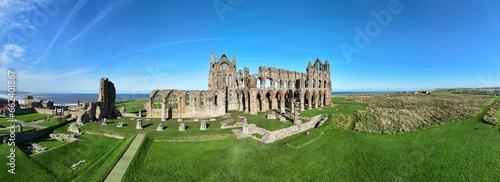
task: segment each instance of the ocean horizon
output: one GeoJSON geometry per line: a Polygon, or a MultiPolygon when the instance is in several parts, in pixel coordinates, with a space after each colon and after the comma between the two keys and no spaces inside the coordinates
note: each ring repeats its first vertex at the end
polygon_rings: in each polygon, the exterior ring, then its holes
{"type": "MultiPolygon", "coordinates": [[[[98,93],[88,93],[29,93],[25,92],[21,94],[16,94],[16,99],[20,104],[24,104],[24,97],[27,95],[32,95],[35,100],[52,100],[56,106],[66,106],[77,105],[78,101],[79,103],[96,102],[98,99],[98,93]]],[[[141,99],[148,99],[150,94],[116,94],[116,101],[123,101],[141,99]]],[[[0,98],[9,98],[7,94],[0,94],[0,98]]]]}
{"type": "MultiPolygon", "coordinates": [[[[91,102],[96,102],[98,98],[98,93],[35,93],[23,92],[16,95],[16,99],[20,104],[24,104],[24,96],[28,95],[32,95],[36,100],[52,100],[56,106],[66,106],[77,105],[78,102],[82,103],[91,102]]],[[[334,95],[348,95],[369,94],[377,94],[390,93],[403,92],[401,91],[332,91],[331,94],[334,95]]],[[[130,100],[145,99],[149,98],[149,94],[142,93],[138,94],[131,94],[118,93],[116,96],[116,101],[125,101],[130,100]]],[[[6,93],[1,93],[0,98],[9,98],[6,93]]]]}

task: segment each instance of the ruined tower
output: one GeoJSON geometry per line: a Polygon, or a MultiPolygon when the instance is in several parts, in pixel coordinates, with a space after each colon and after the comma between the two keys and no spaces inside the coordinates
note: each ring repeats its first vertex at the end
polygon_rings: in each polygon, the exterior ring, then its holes
{"type": "Polygon", "coordinates": [[[96,117],[99,118],[110,118],[115,117],[118,115],[116,111],[115,101],[116,97],[116,91],[113,83],[106,78],[101,78],[100,83],[99,93],[98,95],[96,117]]]}
{"type": "Polygon", "coordinates": [[[230,90],[236,88],[236,60],[235,56],[232,56],[232,60],[230,62],[229,60],[225,54],[222,55],[218,60],[219,61],[215,61],[215,57],[213,52],[212,54],[210,64],[208,86],[209,90],[226,89],[226,88],[230,90]]]}

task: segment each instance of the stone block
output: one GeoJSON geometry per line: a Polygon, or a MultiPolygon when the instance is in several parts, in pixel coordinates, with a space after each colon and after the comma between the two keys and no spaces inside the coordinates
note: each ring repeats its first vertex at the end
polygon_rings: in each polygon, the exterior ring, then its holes
{"type": "Polygon", "coordinates": [[[200,124],[200,130],[207,130],[207,125],[206,121],[202,121],[200,124]]]}
{"type": "Polygon", "coordinates": [[[164,128],[163,124],[160,123],[156,129],[156,131],[164,131],[164,128]]]}
{"type": "Polygon", "coordinates": [[[179,131],[185,131],[186,129],[185,123],[180,123],[179,127],[179,131]]]}
{"type": "Polygon", "coordinates": [[[136,129],[143,129],[142,124],[142,119],[137,119],[136,129]]]}

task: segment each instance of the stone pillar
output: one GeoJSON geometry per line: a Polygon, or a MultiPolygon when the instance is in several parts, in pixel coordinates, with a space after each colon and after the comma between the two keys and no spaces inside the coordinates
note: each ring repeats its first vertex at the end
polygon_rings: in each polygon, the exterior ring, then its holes
{"type": "Polygon", "coordinates": [[[299,102],[295,102],[295,107],[294,120],[294,124],[301,124],[300,115],[300,106],[298,106],[302,104],[299,102]]]}
{"type": "MultiPolygon", "coordinates": [[[[251,114],[255,115],[257,114],[258,106],[257,108],[257,103],[251,102],[249,102],[250,106],[249,105],[250,113],[251,114]]],[[[256,97],[256,93],[252,93],[252,92],[248,95],[250,95],[249,100],[257,100],[255,99],[256,97]]]]}
{"type": "Polygon", "coordinates": [[[165,100],[162,104],[162,108],[161,121],[166,121],[166,104],[165,100]]]}
{"type": "Polygon", "coordinates": [[[184,123],[180,123],[179,127],[179,131],[185,131],[186,129],[186,128],[184,123]]]}
{"type": "Polygon", "coordinates": [[[136,129],[143,129],[142,124],[142,119],[137,119],[136,129]]]}
{"type": "Polygon", "coordinates": [[[323,98],[323,97],[325,97],[320,95],[319,99],[320,107],[324,107],[323,98]]]}
{"type": "Polygon", "coordinates": [[[300,97],[300,111],[304,111],[304,98],[302,97],[300,97]]]}
{"type": "Polygon", "coordinates": [[[294,110],[295,106],[295,105],[293,101],[293,98],[291,98],[290,102],[291,108],[291,112],[294,113],[295,113],[295,108],[294,110]]]}
{"type": "Polygon", "coordinates": [[[245,113],[249,113],[250,109],[250,108],[249,104],[250,106],[249,102],[249,95],[246,95],[245,98],[245,108],[244,106],[245,110],[245,113]]]}
{"type": "Polygon", "coordinates": [[[285,101],[283,100],[281,100],[280,105],[280,113],[285,113],[285,101]]]}
{"type": "Polygon", "coordinates": [[[277,106],[281,103],[278,103],[278,98],[276,98],[272,99],[272,101],[273,105],[271,106],[273,106],[272,109],[275,110],[279,107],[277,106]]]}
{"type": "Polygon", "coordinates": [[[164,128],[162,123],[160,123],[156,129],[156,131],[164,131],[164,128]]]}
{"type": "Polygon", "coordinates": [[[319,100],[317,95],[314,99],[314,108],[318,108],[318,100],[319,100]]]}
{"type": "Polygon", "coordinates": [[[207,126],[206,121],[201,121],[200,124],[200,130],[207,130],[207,126]]]}

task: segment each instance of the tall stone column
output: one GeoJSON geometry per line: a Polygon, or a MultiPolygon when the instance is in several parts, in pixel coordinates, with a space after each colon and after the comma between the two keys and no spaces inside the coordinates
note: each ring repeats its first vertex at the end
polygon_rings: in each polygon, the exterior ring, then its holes
{"type": "Polygon", "coordinates": [[[257,113],[258,108],[257,103],[253,102],[250,101],[256,101],[257,94],[253,92],[252,92],[248,95],[250,95],[249,100],[250,108],[249,106],[250,112],[250,114],[252,114],[256,115],[257,113]]]}
{"type": "Polygon", "coordinates": [[[250,109],[250,103],[249,100],[250,102],[249,95],[246,95],[245,98],[245,113],[249,113],[250,109]]]}
{"type": "Polygon", "coordinates": [[[280,102],[280,113],[285,113],[285,102],[286,101],[282,100],[280,102]]]}
{"type": "Polygon", "coordinates": [[[320,107],[324,107],[323,98],[324,100],[324,95],[322,96],[320,95],[319,99],[320,107]]]}
{"type": "Polygon", "coordinates": [[[304,99],[302,96],[300,99],[300,111],[304,111],[304,99]]]}
{"type": "Polygon", "coordinates": [[[162,102],[162,108],[161,121],[166,121],[166,102],[162,102]]]}
{"type": "Polygon", "coordinates": [[[319,100],[317,95],[314,99],[314,108],[318,108],[318,100],[319,100]]]}

